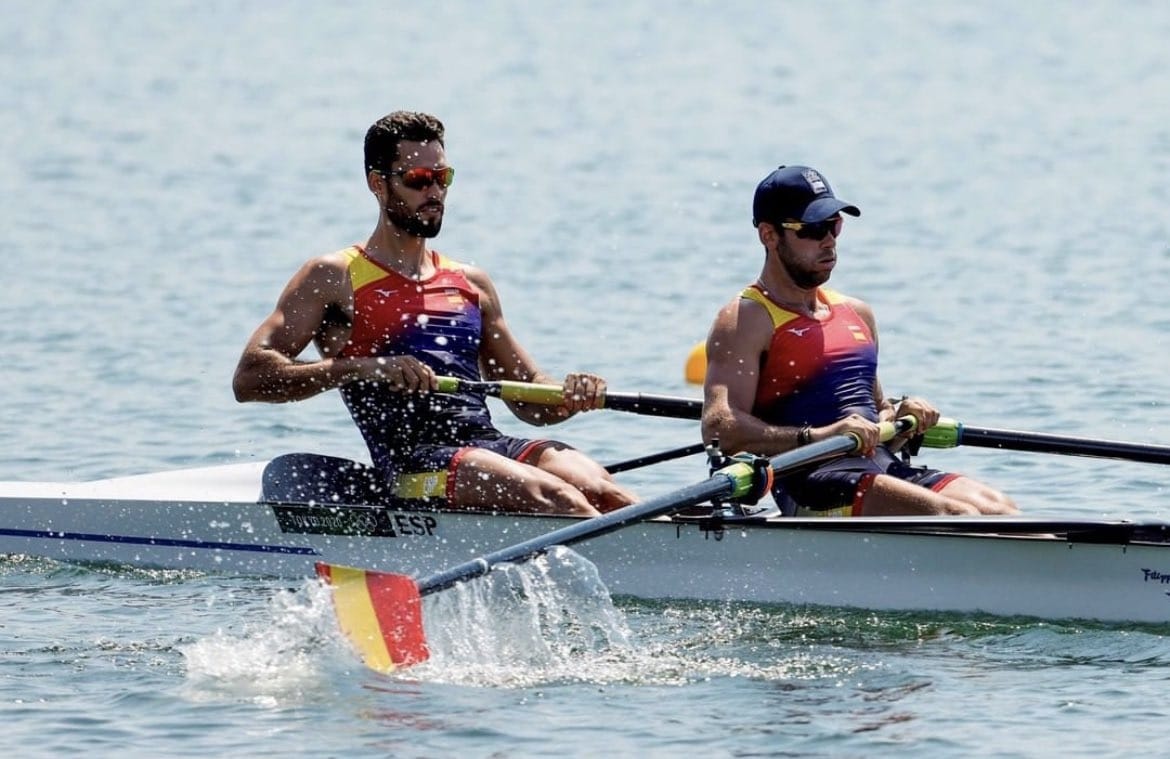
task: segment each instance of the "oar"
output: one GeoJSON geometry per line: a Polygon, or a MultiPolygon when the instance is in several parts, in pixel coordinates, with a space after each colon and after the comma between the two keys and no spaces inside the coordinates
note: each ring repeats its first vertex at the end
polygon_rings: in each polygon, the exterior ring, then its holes
{"type": "MultiPolygon", "coordinates": [[[[742,497],[768,484],[760,478],[769,473],[767,479],[856,451],[861,443],[853,434],[844,434],[779,454],[767,461],[767,466],[759,469],[748,462],[737,460],[696,484],[592,518],[575,522],[552,532],[494,552],[418,581],[403,575],[317,563],[317,574],[334,586],[334,600],[340,626],[370,668],[383,672],[425,661],[429,656],[422,619],[421,597],[483,575],[499,564],[521,561],[540,554],[557,545],[569,545],[592,539],[641,521],[668,514],[701,503],[742,497]]],[[[882,440],[887,440],[913,424],[911,419],[882,423],[882,440]]]]}
{"type": "Polygon", "coordinates": [[[966,425],[953,419],[943,418],[925,433],[923,445],[933,448],[948,448],[960,446],[969,446],[1126,460],[1151,463],[1170,464],[1170,446],[1134,443],[1100,439],[1082,438],[1051,434],[976,427],[966,425]]]}
{"type": "MultiPolygon", "coordinates": [[[[967,446],[1125,460],[1150,463],[1170,464],[1170,446],[1155,445],[1099,439],[1082,438],[1051,434],[968,426],[954,419],[942,418],[937,425],[926,431],[922,445],[932,448],[953,448],[961,445],[967,446]]],[[[690,351],[685,366],[685,377],[688,383],[700,384],[704,382],[707,362],[704,342],[698,342],[690,351]]]]}
{"type": "MultiPolygon", "coordinates": [[[[488,395],[510,401],[547,405],[559,405],[565,400],[562,386],[510,381],[472,381],[449,377],[439,377],[438,392],[464,392],[488,395]]],[[[646,415],[698,420],[702,416],[702,399],[634,393],[607,392],[603,399],[603,408],[646,415]]]]}
{"type": "Polygon", "coordinates": [[[605,466],[606,471],[613,474],[695,454],[705,450],[705,446],[702,442],[642,456],[605,466]]]}

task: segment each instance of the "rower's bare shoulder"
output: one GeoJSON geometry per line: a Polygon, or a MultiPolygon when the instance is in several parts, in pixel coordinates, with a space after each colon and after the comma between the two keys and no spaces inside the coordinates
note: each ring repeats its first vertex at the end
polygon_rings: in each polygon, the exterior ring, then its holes
{"type": "Polygon", "coordinates": [[[324,254],[311,259],[305,263],[303,269],[307,270],[316,279],[331,282],[347,282],[351,258],[347,253],[347,249],[324,254]]]}
{"type": "Polygon", "coordinates": [[[458,263],[457,268],[463,273],[467,280],[476,291],[480,299],[480,306],[486,315],[499,314],[499,295],[491,278],[484,269],[470,264],[458,263]]]}
{"type": "Polygon", "coordinates": [[[875,327],[876,321],[872,307],[866,302],[858,298],[850,296],[842,296],[845,302],[867,322],[871,329],[875,327]]]}
{"type": "Polygon", "coordinates": [[[488,290],[494,290],[494,285],[490,277],[486,271],[479,267],[468,263],[453,261],[449,261],[448,265],[463,273],[470,283],[478,288],[488,290]]]}
{"type": "Polygon", "coordinates": [[[721,308],[715,319],[708,338],[707,351],[709,357],[737,357],[749,354],[758,354],[764,350],[771,338],[772,326],[770,315],[762,305],[749,299],[737,296],[721,308]]]}
{"type": "Polygon", "coordinates": [[[772,330],[772,321],[767,309],[760,302],[738,295],[721,308],[716,318],[715,326],[740,334],[751,333],[761,333],[770,334],[772,330]]]}
{"type": "Polygon", "coordinates": [[[343,250],[320,255],[305,261],[292,277],[286,290],[287,294],[294,294],[300,299],[323,300],[327,302],[333,302],[348,295],[349,277],[348,271],[349,259],[343,250]]]}

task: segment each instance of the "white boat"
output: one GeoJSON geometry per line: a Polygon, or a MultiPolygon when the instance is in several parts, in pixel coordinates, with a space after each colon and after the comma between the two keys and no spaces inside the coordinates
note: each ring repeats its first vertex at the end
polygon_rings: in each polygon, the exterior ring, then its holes
{"type": "MultiPolygon", "coordinates": [[[[637,597],[828,605],[884,610],[939,610],[1117,622],[1170,623],[1170,523],[1030,518],[798,518],[736,514],[708,509],[704,512],[647,519],[574,545],[576,550],[594,562],[612,593],[637,597]]],[[[266,462],[227,465],[76,483],[0,482],[0,554],[22,554],[73,562],[91,562],[279,576],[310,576],[319,561],[422,576],[578,522],[572,517],[409,510],[388,497],[368,465],[314,454],[291,454],[266,462]]]]}

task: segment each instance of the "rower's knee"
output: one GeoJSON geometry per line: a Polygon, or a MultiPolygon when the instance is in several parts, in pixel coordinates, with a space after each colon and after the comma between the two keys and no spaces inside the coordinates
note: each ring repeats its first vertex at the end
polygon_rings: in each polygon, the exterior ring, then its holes
{"type": "Polygon", "coordinates": [[[597,508],[604,512],[614,510],[634,503],[638,500],[633,493],[606,476],[586,484],[581,490],[589,502],[597,508]]]}
{"type": "Polygon", "coordinates": [[[1014,515],[1019,514],[1019,510],[1014,501],[1008,497],[998,492],[992,491],[992,493],[982,500],[977,506],[982,514],[989,515],[1014,515]]]}
{"type": "Polygon", "coordinates": [[[539,468],[573,488],[581,494],[591,506],[602,511],[610,511],[634,503],[637,499],[634,494],[614,481],[611,474],[596,461],[573,449],[560,449],[550,448],[543,452],[536,464],[539,468]]]}
{"type": "Polygon", "coordinates": [[[538,512],[586,516],[595,516],[600,513],[590,502],[584,493],[576,487],[554,475],[546,473],[544,477],[534,478],[528,485],[529,501],[536,506],[538,512]]]}
{"type": "Polygon", "coordinates": [[[984,484],[966,477],[961,477],[955,479],[941,491],[942,495],[969,504],[977,514],[986,515],[1013,515],[1018,514],[1019,510],[1014,501],[1004,494],[984,484]]]}

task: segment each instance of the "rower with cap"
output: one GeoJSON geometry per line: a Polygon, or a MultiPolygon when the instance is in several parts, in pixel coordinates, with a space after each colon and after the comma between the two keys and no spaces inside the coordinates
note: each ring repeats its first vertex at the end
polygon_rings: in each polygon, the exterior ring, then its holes
{"type": "Polygon", "coordinates": [[[772,493],[784,514],[861,516],[957,514],[1017,514],[1014,502],[997,490],[966,476],[913,466],[894,454],[914,435],[938,423],[939,411],[921,398],[885,399],[877,374],[878,340],[874,314],[868,304],[825,287],[837,262],[837,243],[844,226],[843,214],[860,217],[859,208],[836,197],[824,176],[808,166],[781,166],[758,183],[753,202],[753,221],[766,256],[759,277],[718,312],[708,336],[702,432],[705,443],[716,442],[728,453],[746,452],[768,456],[844,433],[854,433],[862,442],[862,454],[839,459],[778,479],[772,493]],[[918,429],[883,445],[879,441],[879,422],[913,415],[918,429]]]}

